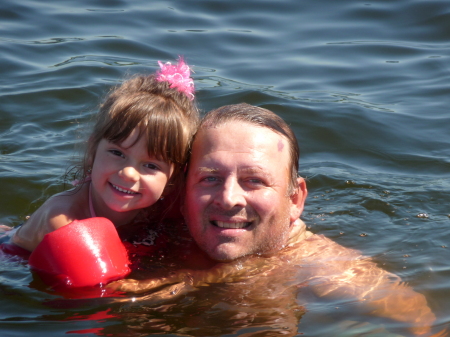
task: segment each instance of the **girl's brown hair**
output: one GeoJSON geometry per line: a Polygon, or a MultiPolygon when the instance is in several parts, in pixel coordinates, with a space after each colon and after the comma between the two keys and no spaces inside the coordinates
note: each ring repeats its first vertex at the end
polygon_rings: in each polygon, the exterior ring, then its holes
{"type": "Polygon", "coordinates": [[[85,179],[94,161],[97,148],[100,141],[104,139],[114,143],[120,143],[127,139],[133,130],[138,129],[139,133],[138,141],[141,137],[147,137],[147,147],[149,155],[165,161],[174,164],[174,171],[169,183],[173,184],[182,177],[182,170],[188,158],[192,137],[196,130],[199,118],[199,114],[195,104],[188,96],[174,88],[170,88],[167,81],[157,81],[154,75],[146,76],[139,75],[128,80],[111,92],[101,106],[96,118],[92,134],[88,140],[85,155],[78,175],[81,182],[85,179]]]}

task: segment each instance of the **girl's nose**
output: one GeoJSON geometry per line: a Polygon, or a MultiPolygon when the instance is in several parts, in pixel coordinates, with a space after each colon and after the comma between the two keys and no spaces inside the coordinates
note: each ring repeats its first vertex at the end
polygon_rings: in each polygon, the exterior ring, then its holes
{"type": "Polygon", "coordinates": [[[119,173],[120,176],[127,180],[134,181],[138,181],[139,179],[139,173],[135,168],[131,166],[126,166],[128,167],[124,167],[119,173]]]}

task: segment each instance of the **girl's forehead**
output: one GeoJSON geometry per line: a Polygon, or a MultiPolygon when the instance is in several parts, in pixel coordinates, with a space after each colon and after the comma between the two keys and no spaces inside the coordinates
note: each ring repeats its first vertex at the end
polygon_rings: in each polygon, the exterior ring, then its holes
{"type": "Polygon", "coordinates": [[[141,130],[140,130],[137,128],[135,128],[130,134],[120,145],[125,148],[131,147],[141,140],[142,139],[146,140],[145,139],[145,138],[141,136],[141,130]]]}

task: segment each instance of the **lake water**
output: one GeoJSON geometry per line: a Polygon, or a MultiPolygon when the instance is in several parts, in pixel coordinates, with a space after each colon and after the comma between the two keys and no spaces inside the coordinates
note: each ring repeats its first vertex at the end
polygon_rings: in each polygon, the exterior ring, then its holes
{"type": "MultiPolygon", "coordinates": [[[[450,1],[436,0],[198,1],[98,1],[3,0],[0,4],[0,223],[18,225],[50,196],[63,188],[63,175],[77,154],[92,114],[109,89],[131,74],[155,72],[158,60],[173,61],[182,54],[193,68],[199,106],[203,112],[227,104],[244,102],[268,108],[282,116],[295,130],[301,149],[300,174],[308,179],[309,196],[303,218],[311,230],[374,258],[380,266],[398,275],[417,291],[424,294],[437,317],[435,333],[450,324],[450,132],[450,1]]],[[[0,263],[0,336],[60,336],[68,334],[88,336],[145,336],[151,334],[237,336],[273,336],[255,323],[239,329],[214,320],[217,307],[208,311],[202,296],[211,296],[216,287],[197,295],[153,307],[128,304],[109,304],[100,301],[64,299],[33,285],[33,277],[27,267],[12,258],[0,263]],[[159,321],[172,322],[159,330],[155,327],[159,321]],[[215,326],[203,330],[205,322],[215,326]]],[[[387,336],[389,330],[406,335],[401,326],[374,320],[353,324],[354,317],[333,317],[334,302],[308,304],[298,324],[298,334],[306,336],[387,336]]]]}

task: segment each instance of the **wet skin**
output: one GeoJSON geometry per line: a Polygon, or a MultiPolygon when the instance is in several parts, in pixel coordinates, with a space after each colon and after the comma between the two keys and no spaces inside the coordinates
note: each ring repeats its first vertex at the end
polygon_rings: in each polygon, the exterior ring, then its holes
{"type": "Polygon", "coordinates": [[[45,235],[76,220],[86,219],[92,217],[89,205],[89,199],[92,198],[95,215],[107,218],[113,222],[116,227],[129,223],[136,216],[140,209],[147,207],[155,203],[161,195],[173,171],[173,165],[149,156],[145,137],[138,139],[138,133],[134,130],[127,139],[120,144],[111,143],[104,139],[98,145],[91,173],[91,181],[85,182],[78,191],[66,191],[50,197],[13,236],[12,241],[21,247],[32,252],[42,240],[45,235]]]}
{"type": "MultiPolygon", "coordinates": [[[[157,277],[140,280],[127,279],[111,283],[108,289],[144,294],[139,299],[152,302],[171,301],[175,298],[194,291],[202,290],[213,284],[220,284],[220,288],[221,296],[244,308],[258,308],[258,312],[272,311],[276,314],[282,311],[287,322],[282,323],[291,328],[285,335],[297,335],[298,318],[294,309],[286,308],[298,306],[309,306],[298,296],[299,291],[313,294],[347,306],[352,302],[360,314],[387,318],[405,323],[414,335],[428,335],[435,318],[428,305],[425,296],[416,292],[395,275],[380,268],[369,258],[365,257],[358,251],[346,248],[321,235],[314,235],[306,230],[304,222],[298,221],[294,224],[299,230],[277,254],[266,256],[253,255],[244,257],[225,263],[198,265],[193,269],[182,268],[183,263],[178,260],[178,266],[167,272],[165,277],[157,277]],[[165,285],[169,286],[155,292],[150,292],[165,285]]],[[[200,260],[195,248],[184,240],[168,250],[176,260],[188,251],[184,265],[192,264],[193,260],[200,260]]],[[[432,336],[446,336],[446,331],[442,331],[432,336]]],[[[168,264],[172,264],[170,255],[168,264]]]]}
{"type": "MultiPolygon", "coordinates": [[[[142,280],[123,280],[109,284],[109,289],[141,293],[167,285],[172,286],[142,297],[148,300],[154,298],[160,300],[169,299],[209,284],[220,283],[226,288],[234,283],[232,298],[245,298],[237,294],[240,287],[251,300],[246,306],[264,308],[265,299],[258,297],[266,287],[277,288],[278,294],[288,294],[295,300],[297,287],[309,287],[318,297],[345,298],[353,299],[361,303],[361,310],[371,315],[409,323],[412,334],[427,334],[436,318],[428,306],[425,297],[404,284],[398,277],[380,268],[368,258],[362,256],[360,252],[343,247],[321,235],[314,235],[306,230],[303,222],[299,219],[307,193],[304,180],[299,178],[299,188],[289,195],[288,145],[284,138],[268,129],[244,123],[229,122],[216,128],[202,129],[194,141],[187,179],[184,212],[189,231],[197,245],[210,259],[222,262],[212,267],[174,270],[165,277],[142,280]]],[[[288,314],[292,335],[296,335],[295,313],[288,314]]]]}
{"type": "Polygon", "coordinates": [[[286,138],[268,129],[242,122],[229,122],[216,128],[202,129],[196,137],[193,147],[187,180],[184,215],[192,236],[197,243],[213,260],[228,261],[251,254],[269,254],[277,251],[285,245],[293,228],[293,223],[301,214],[306,191],[303,179],[299,178],[300,188],[294,195],[288,196],[289,182],[286,178],[289,174],[289,153],[286,138]]]}
{"type": "Polygon", "coordinates": [[[97,216],[103,216],[109,218],[116,224],[123,224],[133,219],[140,210],[152,205],[160,198],[173,171],[173,165],[148,155],[146,138],[142,137],[137,140],[138,132],[134,132],[121,144],[112,143],[102,138],[98,146],[92,169],[92,196],[94,208],[97,216]]]}

